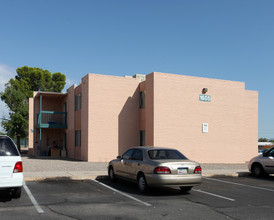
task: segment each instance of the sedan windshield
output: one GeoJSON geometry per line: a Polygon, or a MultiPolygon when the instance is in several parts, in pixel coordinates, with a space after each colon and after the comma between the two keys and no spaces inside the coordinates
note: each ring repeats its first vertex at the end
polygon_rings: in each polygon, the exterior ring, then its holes
{"type": "Polygon", "coordinates": [[[150,159],[154,160],[165,159],[187,159],[183,154],[176,150],[162,149],[159,149],[155,150],[150,150],[149,149],[148,154],[150,158],[150,159]]]}

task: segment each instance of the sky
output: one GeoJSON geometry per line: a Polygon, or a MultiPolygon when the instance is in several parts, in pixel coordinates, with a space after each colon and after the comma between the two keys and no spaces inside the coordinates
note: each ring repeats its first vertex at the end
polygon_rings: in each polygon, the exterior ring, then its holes
{"type": "MultiPolygon", "coordinates": [[[[51,73],[60,72],[66,75],[67,79],[66,89],[73,84],[80,84],[82,77],[89,73],[121,76],[139,74],[148,74],[152,72],[161,72],[228,80],[245,82],[247,90],[254,90],[259,92],[259,137],[274,138],[274,11],[274,0],[268,0],[168,0],[31,0],[0,0],[0,91],[4,91],[4,85],[8,80],[16,75],[16,69],[23,66],[36,67],[49,70],[51,73]]],[[[0,117],[8,117],[8,112],[4,103],[0,101],[0,117]]]]}

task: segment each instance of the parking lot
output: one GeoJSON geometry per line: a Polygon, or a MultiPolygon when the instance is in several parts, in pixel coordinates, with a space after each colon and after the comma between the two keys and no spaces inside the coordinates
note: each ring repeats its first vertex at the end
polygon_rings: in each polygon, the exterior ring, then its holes
{"type": "Polygon", "coordinates": [[[184,194],[177,188],[150,189],[149,193],[143,195],[138,192],[136,185],[121,181],[112,184],[108,179],[96,180],[81,180],[83,181],[70,180],[27,182],[26,181],[21,199],[11,199],[6,193],[1,192],[1,201],[0,205],[1,219],[112,219],[258,219],[273,219],[274,210],[273,206],[274,202],[274,176],[258,179],[248,175],[244,177],[215,177],[205,178],[202,185],[194,188],[188,193],[184,194]]]}

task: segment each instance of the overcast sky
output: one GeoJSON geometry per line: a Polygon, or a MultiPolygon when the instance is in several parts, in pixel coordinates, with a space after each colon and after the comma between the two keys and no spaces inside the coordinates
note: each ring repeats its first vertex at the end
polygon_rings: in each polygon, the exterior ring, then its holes
{"type": "MultiPolygon", "coordinates": [[[[0,24],[1,28],[0,41],[0,90],[3,90],[3,84],[16,74],[16,68],[24,66],[36,67],[47,69],[51,72],[61,72],[67,76],[67,88],[75,83],[79,84],[82,77],[89,73],[94,73],[121,76],[139,74],[147,74],[154,71],[204,77],[246,82],[246,89],[259,91],[259,137],[274,138],[274,118],[273,114],[274,76],[274,0],[195,0],[191,1],[187,0],[100,0],[96,1],[88,0],[23,0],[0,0],[0,24]]],[[[0,117],[9,113],[0,102],[0,117]]]]}

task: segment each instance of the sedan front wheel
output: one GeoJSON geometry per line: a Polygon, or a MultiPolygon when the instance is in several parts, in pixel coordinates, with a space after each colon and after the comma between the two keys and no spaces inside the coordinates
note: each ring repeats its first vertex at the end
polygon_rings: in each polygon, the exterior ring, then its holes
{"type": "Polygon", "coordinates": [[[116,179],[113,167],[111,166],[109,169],[109,174],[108,172],[110,180],[111,180],[113,183],[116,179]]]}
{"type": "Polygon", "coordinates": [[[262,177],[264,175],[264,171],[262,166],[259,164],[254,164],[252,167],[252,174],[257,177],[262,177]]]}

